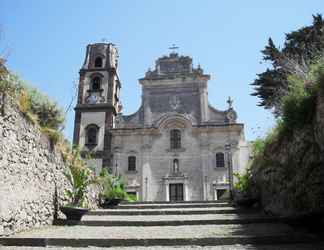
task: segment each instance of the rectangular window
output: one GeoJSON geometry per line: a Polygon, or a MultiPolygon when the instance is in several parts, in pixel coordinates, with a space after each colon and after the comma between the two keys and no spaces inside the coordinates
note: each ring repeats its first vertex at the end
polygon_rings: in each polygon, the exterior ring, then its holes
{"type": "Polygon", "coordinates": [[[177,129],[174,129],[170,131],[170,145],[171,149],[177,149],[181,148],[181,131],[177,129]]]}
{"type": "Polygon", "coordinates": [[[224,153],[216,153],[216,167],[219,168],[224,168],[225,166],[225,164],[224,153]]]}
{"type": "Polygon", "coordinates": [[[129,156],[128,159],[128,171],[136,171],[136,157],[134,156],[129,156]]]}

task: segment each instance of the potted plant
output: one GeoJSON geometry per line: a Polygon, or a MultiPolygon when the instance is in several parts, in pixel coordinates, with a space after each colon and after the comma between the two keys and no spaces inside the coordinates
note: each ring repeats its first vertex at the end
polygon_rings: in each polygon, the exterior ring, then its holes
{"type": "Polygon", "coordinates": [[[100,205],[105,208],[113,207],[118,205],[121,201],[126,200],[128,200],[128,195],[124,188],[124,184],[120,176],[114,176],[110,175],[106,169],[103,169],[100,174],[100,175],[99,179],[102,186],[102,191],[99,196],[100,196],[100,205]]]}
{"type": "Polygon", "coordinates": [[[64,173],[68,180],[71,185],[71,189],[65,189],[65,195],[69,198],[70,202],[66,205],[60,208],[61,212],[66,215],[67,220],[81,220],[82,216],[90,210],[87,208],[86,199],[86,190],[88,186],[94,182],[91,177],[91,173],[89,169],[85,166],[80,157],[79,150],[73,150],[71,160],[69,161],[68,168],[64,173]]]}

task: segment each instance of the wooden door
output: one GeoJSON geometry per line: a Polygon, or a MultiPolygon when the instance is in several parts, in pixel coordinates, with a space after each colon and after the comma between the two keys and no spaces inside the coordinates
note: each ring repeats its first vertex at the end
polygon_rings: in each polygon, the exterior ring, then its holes
{"type": "Polygon", "coordinates": [[[170,200],[171,202],[176,201],[182,201],[184,200],[183,193],[183,185],[182,183],[179,183],[175,184],[170,184],[169,189],[169,194],[170,200]]]}

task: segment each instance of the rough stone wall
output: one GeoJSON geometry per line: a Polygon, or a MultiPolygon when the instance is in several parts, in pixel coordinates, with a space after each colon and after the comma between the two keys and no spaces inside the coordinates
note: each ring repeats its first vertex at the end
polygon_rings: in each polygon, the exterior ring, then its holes
{"type": "Polygon", "coordinates": [[[256,159],[252,165],[253,175],[253,181],[255,185],[255,195],[259,197],[263,208],[268,212],[279,215],[294,215],[307,212],[315,211],[324,208],[324,136],[323,127],[324,129],[324,98],[320,94],[317,99],[317,105],[313,123],[306,126],[302,129],[294,131],[292,135],[279,138],[266,147],[264,155],[260,159],[256,159]]]}
{"type": "MultiPolygon", "coordinates": [[[[0,115],[0,235],[7,235],[34,227],[51,224],[59,206],[65,202],[64,197],[64,191],[69,185],[63,174],[65,167],[60,152],[53,147],[47,137],[41,134],[38,128],[26,119],[17,109],[12,100],[8,97],[5,107],[4,117],[0,115]]],[[[90,203],[95,206],[95,191],[91,190],[89,195],[90,203]]]]}

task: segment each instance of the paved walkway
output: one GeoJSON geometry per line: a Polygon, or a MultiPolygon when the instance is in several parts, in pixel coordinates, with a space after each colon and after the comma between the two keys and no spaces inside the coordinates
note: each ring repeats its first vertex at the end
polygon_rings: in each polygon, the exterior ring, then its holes
{"type": "Polygon", "coordinates": [[[228,250],[324,250],[324,244],[291,244],[289,245],[277,245],[273,246],[265,245],[260,245],[256,246],[250,245],[237,245],[215,246],[204,246],[206,247],[198,246],[177,246],[169,247],[171,246],[165,247],[160,246],[148,247],[111,247],[107,248],[95,247],[80,248],[60,247],[0,247],[1,250],[55,250],[99,250],[103,249],[108,250],[170,250],[228,250]]]}
{"type": "MultiPolygon", "coordinates": [[[[71,226],[49,226],[24,232],[5,238],[0,237],[0,250],[17,249],[41,250],[43,245],[53,249],[105,249],[102,247],[114,247],[108,249],[138,249],[142,250],[187,249],[209,249],[224,250],[255,249],[266,250],[270,249],[279,250],[324,249],[324,245],[308,244],[319,240],[311,234],[297,232],[276,218],[268,217],[261,213],[257,213],[236,208],[227,203],[210,203],[200,203],[162,204],[145,204],[123,205],[117,209],[95,210],[85,216],[79,224],[71,226]],[[38,246],[38,248],[26,247],[19,247],[14,245],[38,246]],[[3,244],[13,246],[1,246],[3,244]]],[[[60,220],[61,225],[67,222],[64,220],[60,220]]]]}

